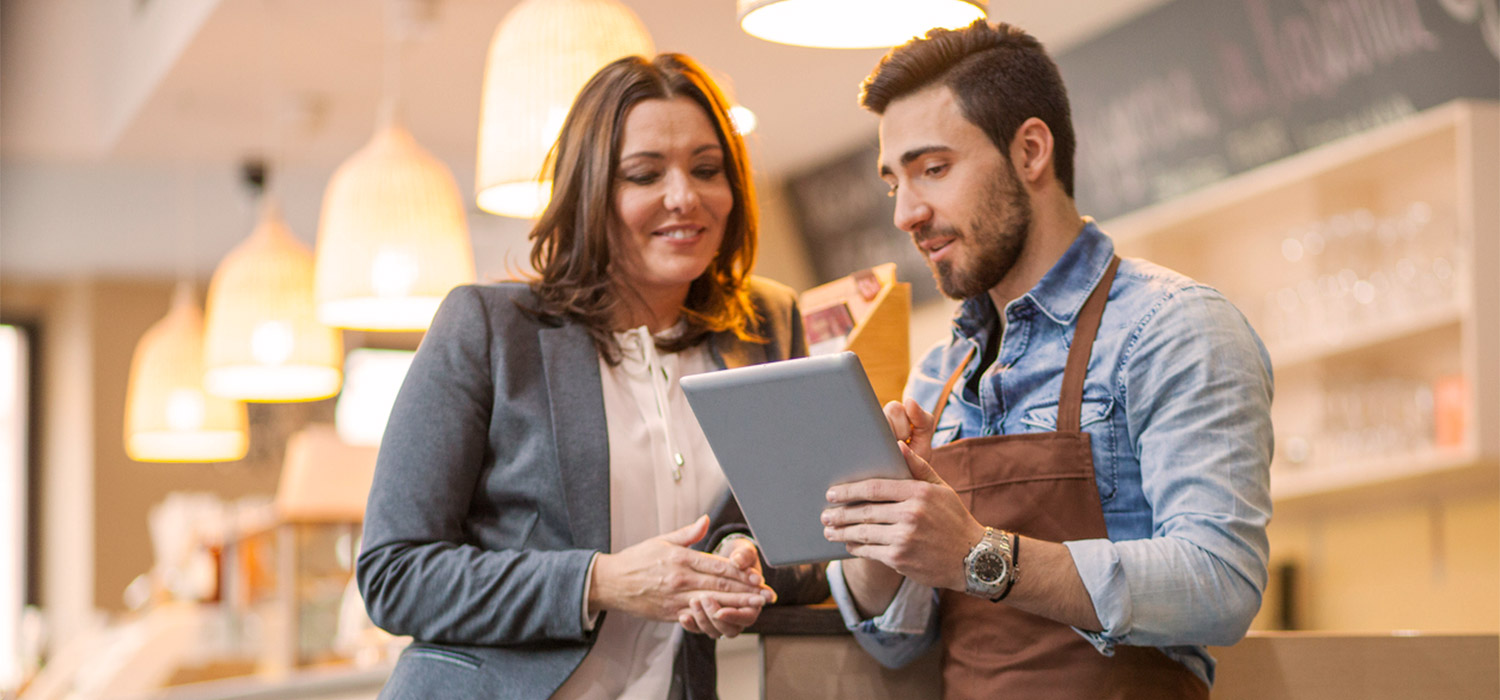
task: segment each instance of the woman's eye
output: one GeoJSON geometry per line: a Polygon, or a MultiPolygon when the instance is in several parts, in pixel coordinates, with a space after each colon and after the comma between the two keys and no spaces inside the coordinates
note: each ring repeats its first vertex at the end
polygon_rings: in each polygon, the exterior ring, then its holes
{"type": "Polygon", "coordinates": [[[724,169],[720,166],[700,166],[694,170],[695,176],[701,179],[711,179],[716,177],[723,173],[724,169]]]}
{"type": "Polygon", "coordinates": [[[931,177],[941,175],[946,168],[946,164],[931,165],[924,169],[924,174],[931,177]]]}
{"type": "Polygon", "coordinates": [[[659,173],[649,172],[647,173],[632,173],[624,175],[623,179],[634,184],[641,185],[649,185],[659,179],[659,173]]]}

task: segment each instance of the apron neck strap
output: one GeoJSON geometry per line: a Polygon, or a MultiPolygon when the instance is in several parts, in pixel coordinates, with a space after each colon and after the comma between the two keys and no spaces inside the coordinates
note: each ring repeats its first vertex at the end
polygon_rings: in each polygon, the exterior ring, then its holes
{"type": "Polygon", "coordinates": [[[1081,431],[1081,411],[1084,383],[1092,348],[1100,323],[1105,305],[1120,259],[1116,255],[1111,261],[1101,279],[1085,302],[1076,321],[1075,329],[1064,374],[1058,408],[1057,432],[1074,433],[1081,431]]]}
{"type": "Polygon", "coordinates": [[[978,346],[972,347],[945,384],[933,413],[933,424],[935,427],[940,419],[953,390],[968,365],[973,358],[978,346]]]}
{"type": "MultiPolygon", "coordinates": [[[[1103,311],[1120,259],[1114,256],[1101,279],[1085,302],[1077,319],[1073,339],[1064,373],[1058,412],[1057,432],[1079,432],[1081,428],[1081,409],[1084,380],[1093,345],[1102,316],[1103,311]]],[[[972,347],[946,382],[933,412],[934,426],[939,421],[955,386],[972,360],[978,348],[972,347]]]]}

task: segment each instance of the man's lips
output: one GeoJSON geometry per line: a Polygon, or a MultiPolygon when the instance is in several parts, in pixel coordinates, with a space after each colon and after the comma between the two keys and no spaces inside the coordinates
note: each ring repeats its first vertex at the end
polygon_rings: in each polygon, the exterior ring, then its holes
{"type": "Polygon", "coordinates": [[[949,236],[940,235],[927,238],[919,242],[918,245],[930,260],[935,260],[943,256],[953,243],[959,239],[955,236],[949,236]]]}

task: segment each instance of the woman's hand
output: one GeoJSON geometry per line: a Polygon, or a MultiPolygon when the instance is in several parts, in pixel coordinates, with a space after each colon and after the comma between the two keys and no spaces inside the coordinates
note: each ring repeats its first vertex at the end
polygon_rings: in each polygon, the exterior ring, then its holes
{"type": "Polygon", "coordinates": [[[588,609],[590,614],[605,610],[618,610],[645,619],[673,622],[691,608],[693,596],[710,596],[714,605],[741,610],[757,609],[775,596],[763,583],[757,559],[754,567],[742,567],[733,560],[687,549],[707,534],[708,516],[702,516],[693,523],[679,530],[646,540],[616,553],[599,555],[595,563],[589,592],[588,609]]]}
{"type": "MultiPolygon", "coordinates": [[[[690,595],[690,608],[679,615],[679,623],[689,632],[704,634],[714,638],[722,636],[735,637],[758,618],[762,606],[738,607],[725,605],[717,595],[706,592],[690,595]]],[[[741,570],[752,574],[752,578],[760,580],[763,591],[770,594],[765,602],[776,602],[775,593],[765,583],[757,547],[754,541],[747,537],[733,537],[729,542],[728,560],[741,570]]]]}

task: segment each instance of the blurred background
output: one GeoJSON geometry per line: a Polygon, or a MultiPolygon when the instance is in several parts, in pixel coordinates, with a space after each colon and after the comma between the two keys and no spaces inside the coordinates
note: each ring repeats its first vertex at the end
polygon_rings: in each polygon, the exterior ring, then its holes
{"type": "MultiPolygon", "coordinates": [[[[146,697],[203,682],[307,683],[309,668],[376,687],[401,643],[370,627],[348,582],[369,475],[391,396],[438,298],[456,283],[524,277],[539,162],[580,79],[617,53],[683,51],[705,64],[739,107],[763,208],[759,273],[803,291],[887,262],[910,288],[911,312],[897,357],[907,363],[944,335],[953,303],[942,299],[892,214],[874,167],[876,118],[857,107],[858,85],[888,47],[939,22],[922,14],[858,49],[778,43],[859,43],[840,34],[940,2],[834,2],[833,15],[778,20],[789,0],[0,0],[0,691],[30,697],[146,697]]],[[[952,0],[960,25],[980,15],[1022,26],[1045,43],[1064,71],[1079,135],[1077,202],[1131,255],[1143,255],[1223,289],[1270,347],[1277,374],[1273,581],[1256,628],[1358,632],[1402,630],[1500,632],[1500,22],[1495,0],[1082,0],[1063,3],[952,0]]]]}

